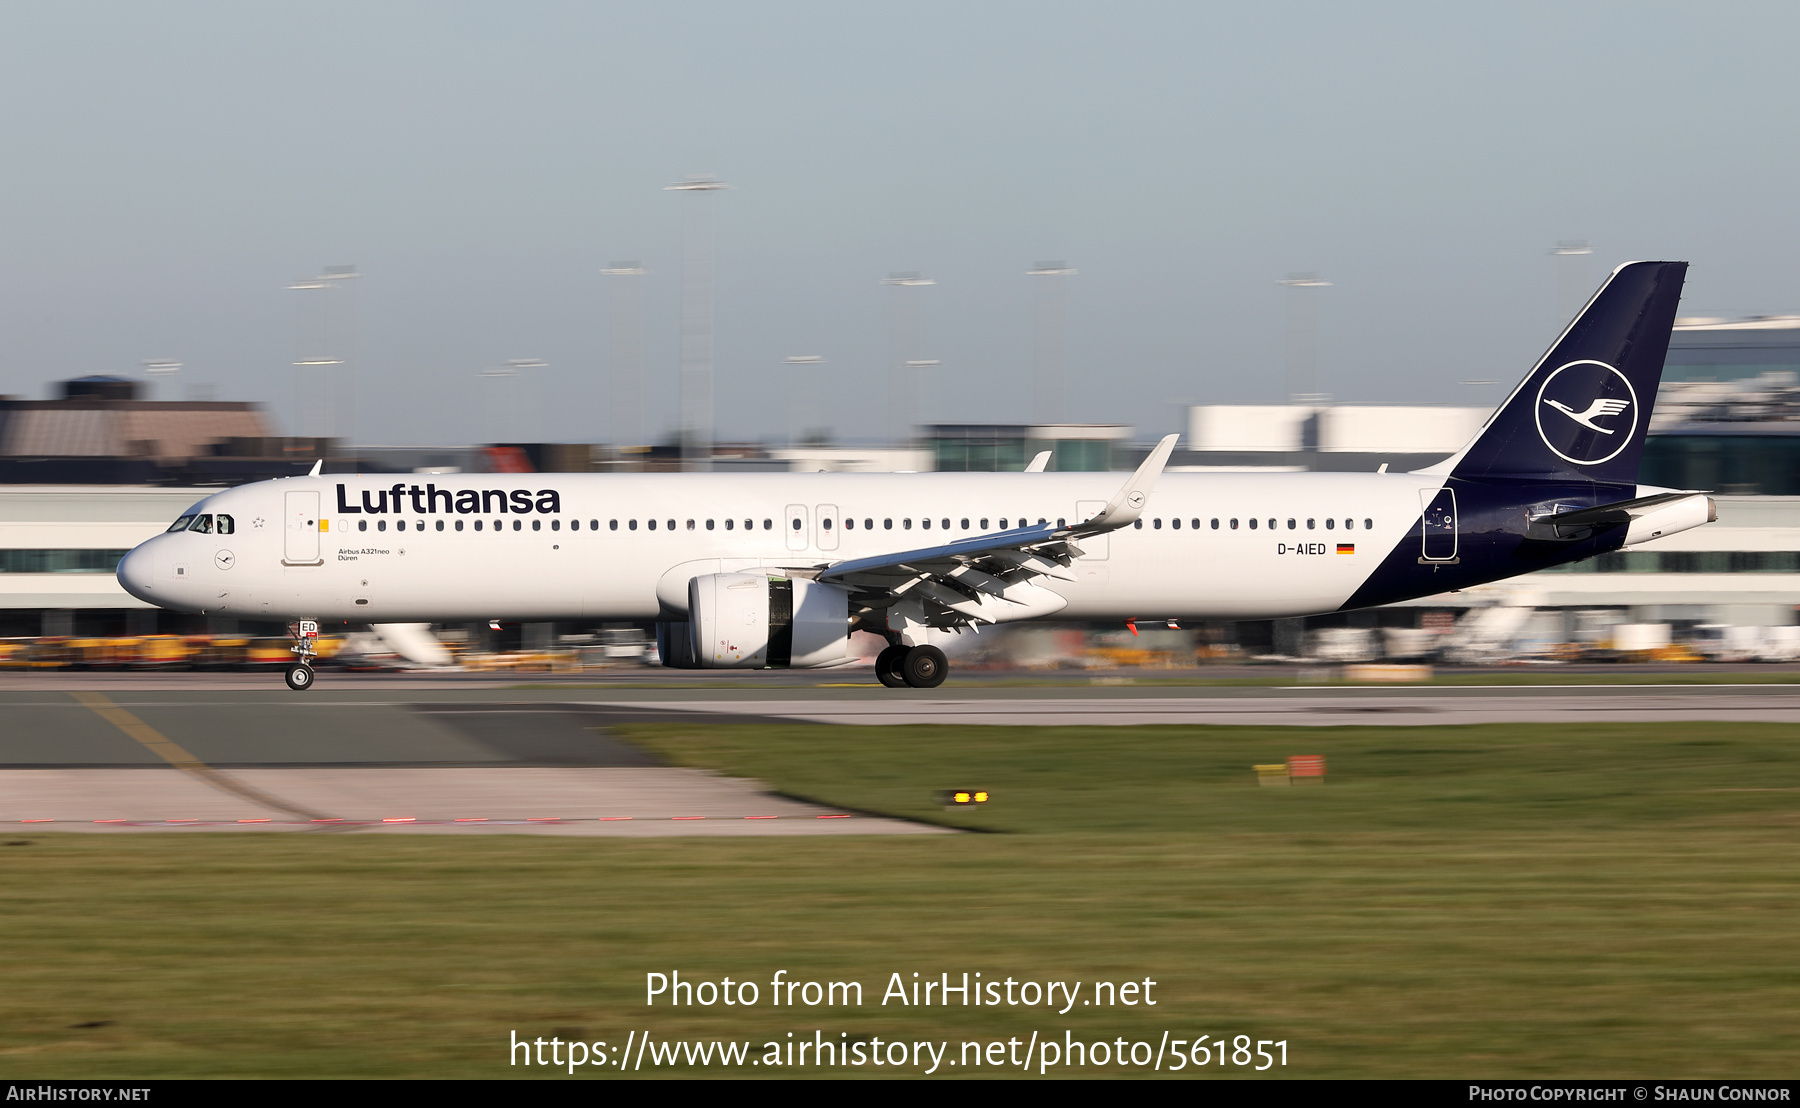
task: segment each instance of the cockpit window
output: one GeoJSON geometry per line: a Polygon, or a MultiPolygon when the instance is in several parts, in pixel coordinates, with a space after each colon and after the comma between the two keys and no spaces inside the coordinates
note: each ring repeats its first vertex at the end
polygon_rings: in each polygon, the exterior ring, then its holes
{"type": "Polygon", "coordinates": [[[190,514],[181,516],[169,526],[166,533],[173,533],[187,530],[189,526],[195,519],[195,515],[190,514]]]}
{"type": "Polygon", "coordinates": [[[213,516],[209,514],[201,514],[194,517],[188,529],[192,532],[201,533],[211,533],[213,529],[213,516]]]}
{"type": "Polygon", "coordinates": [[[233,516],[226,514],[219,514],[215,516],[216,522],[216,533],[222,535],[234,534],[235,526],[233,516]]]}

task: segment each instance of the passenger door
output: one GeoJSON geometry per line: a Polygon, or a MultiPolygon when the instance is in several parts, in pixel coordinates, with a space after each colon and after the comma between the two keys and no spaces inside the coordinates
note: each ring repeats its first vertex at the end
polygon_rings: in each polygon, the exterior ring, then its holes
{"type": "Polygon", "coordinates": [[[839,542],[837,531],[840,523],[835,505],[817,505],[816,510],[816,523],[818,530],[817,540],[820,550],[834,550],[838,548],[839,542]]]}
{"type": "Polygon", "coordinates": [[[316,491],[290,491],[285,494],[285,524],[283,564],[293,566],[321,566],[318,513],[320,494],[316,491]]]}
{"type": "Polygon", "coordinates": [[[1421,562],[1456,562],[1458,549],[1457,514],[1454,491],[1448,488],[1420,490],[1419,495],[1423,510],[1422,519],[1422,551],[1421,562]]]}

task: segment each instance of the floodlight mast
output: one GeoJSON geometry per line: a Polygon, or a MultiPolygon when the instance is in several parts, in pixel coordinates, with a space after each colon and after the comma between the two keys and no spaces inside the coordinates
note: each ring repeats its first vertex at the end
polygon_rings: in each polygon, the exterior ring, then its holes
{"type": "Polygon", "coordinates": [[[881,283],[894,289],[890,297],[892,361],[890,371],[890,433],[896,445],[911,442],[916,433],[919,386],[916,369],[926,364],[919,359],[920,331],[920,298],[923,289],[937,283],[917,272],[894,272],[881,283]]]}
{"type": "Polygon", "coordinates": [[[1559,329],[1574,319],[1584,305],[1591,290],[1589,282],[1589,258],[1594,252],[1588,240],[1562,240],[1548,253],[1558,259],[1559,292],[1554,323],[1559,329]]]}
{"type": "MultiPolygon", "coordinates": [[[[1066,350],[1065,331],[1066,293],[1063,280],[1047,280],[1038,283],[1036,343],[1036,389],[1034,417],[1038,424],[1059,423],[1064,417],[1066,378],[1066,350]]],[[[1062,261],[1040,261],[1027,271],[1028,276],[1060,278],[1076,275],[1077,270],[1062,261]]]]}
{"type": "Polygon", "coordinates": [[[150,359],[140,363],[148,377],[153,381],[161,376],[171,379],[184,367],[182,362],[171,359],[150,359]]]}
{"type": "Polygon", "coordinates": [[[642,277],[647,271],[638,261],[615,261],[600,273],[611,278],[612,326],[611,330],[610,393],[612,412],[612,435],[615,454],[622,457],[627,449],[643,445],[642,419],[642,277]]]}
{"type": "Polygon", "coordinates": [[[681,343],[681,450],[683,471],[710,471],[713,445],[713,380],[714,376],[712,267],[713,251],[710,194],[733,187],[711,174],[690,174],[679,182],[665,186],[665,190],[694,194],[685,206],[681,343]]]}
{"type": "Polygon", "coordinates": [[[790,415],[790,445],[795,447],[826,441],[827,433],[821,412],[822,383],[817,368],[827,363],[823,355],[794,355],[784,358],[783,364],[794,369],[792,384],[795,396],[790,415]]]}
{"type": "Polygon", "coordinates": [[[1290,403],[1323,403],[1330,398],[1319,390],[1317,367],[1317,291],[1328,287],[1332,284],[1315,273],[1292,273],[1277,283],[1290,290],[1288,294],[1287,379],[1290,403]]]}
{"type": "Polygon", "coordinates": [[[299,370],[296,381],[297,405],[301,434],[327,438],[342,437],[347,441],[354,433],[355,383],[350,371],[355,359],[355,307],[351,283],[362,276],[354,265],[327,266],[322,274],[290,283],[287,289],[317,292],[316,298],[303,298],[299,306],[296,357],[292,364],[299,370]]]}

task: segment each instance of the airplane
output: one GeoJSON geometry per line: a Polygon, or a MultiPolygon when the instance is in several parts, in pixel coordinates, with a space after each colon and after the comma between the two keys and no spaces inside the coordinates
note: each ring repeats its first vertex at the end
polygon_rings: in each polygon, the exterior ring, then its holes
{"type": "Polygon", "coordinates": [[[1716,506],[1703,492],[1640,486],[1635,480],[1686,270],[1683,261],[1620,265],[1464,448],[1440,464],[1406,473],[1164,473],[1177,436],[1165,437],[1121,486],[1116,473],[1046,473],[1041,456],[1024,473],[524,474],[310,475],[248,484],[209,495],[120,561],[116,578],[134,598],[174,611],[289,622],[297,659],[285,672],[290,689],[311,689],[318,626],[496,620],[656,621],[663,664],[690,669],[826,668],[854,662],[848,638],[859,630],[885,638],[875,674],[888,687],[936,688],[947,677],[946,637],[1022,620],[1268,619],[1348,611],[1459,590],[1641,544],[1716,520],[1716,506]]]}

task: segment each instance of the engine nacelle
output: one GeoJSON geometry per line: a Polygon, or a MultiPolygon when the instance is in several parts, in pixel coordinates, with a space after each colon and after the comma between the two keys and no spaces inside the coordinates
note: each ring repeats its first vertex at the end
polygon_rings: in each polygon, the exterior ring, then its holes
{"type": "Polygon", "coordinates": [[[849,595],[847,589],[806,580],[746,573],[723,573],[691,578],[688,588],[692,658],[702,668],[813,668],[839,664],[849,659],[849,595]]]}

